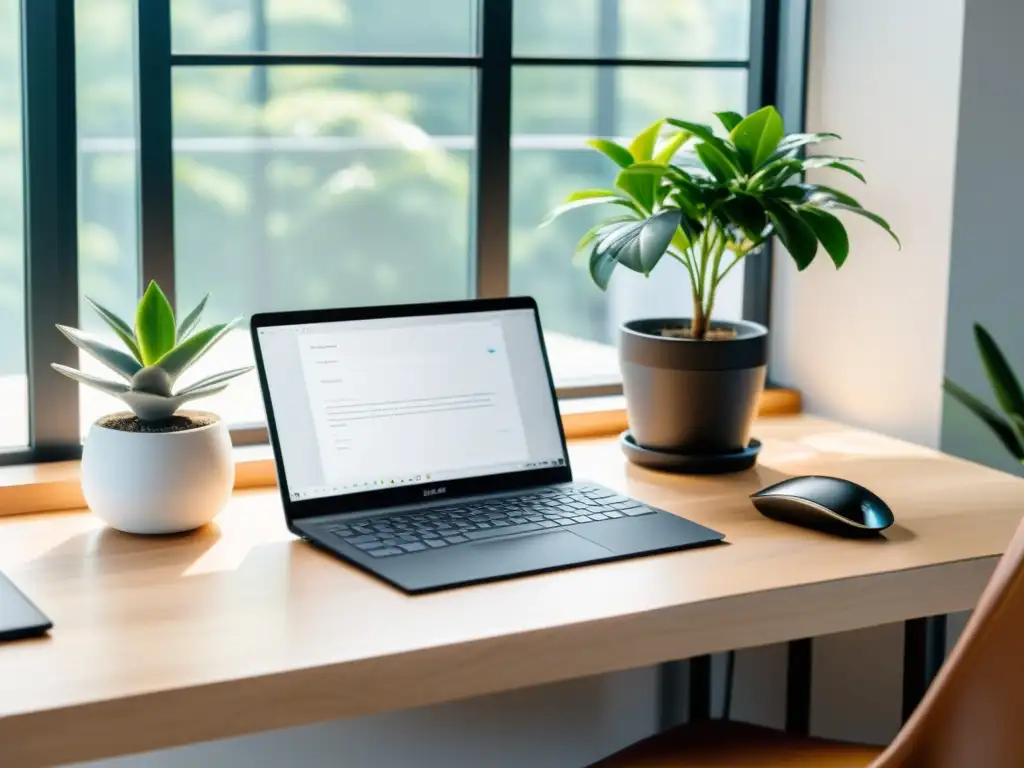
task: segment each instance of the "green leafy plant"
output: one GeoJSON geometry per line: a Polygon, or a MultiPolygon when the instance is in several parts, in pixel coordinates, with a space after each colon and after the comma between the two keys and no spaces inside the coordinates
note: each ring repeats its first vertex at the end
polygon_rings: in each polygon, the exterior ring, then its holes
{"type": "Polygon", "coordinates": [[[185,402],[215,394],[226,388],[228,381],[251,370],[251,366],[230,370],[209,376],[175,392],[174,387],[178,378],[216,344],[233,327],[237,320],[197,330],[208,296],[177,324],[172,307],[155,281],[150,283],[136,309],[133,327],[116,315],[88,298],[89,304],[122,341],[127,351],[110,346],[96,336],[62,325],[56,326],[72,343],[104,364],[123,380],[115,381],[97,377],[55,362],[51,366],[63,375],[117,397],[124,401],[141,421],[151,422],[169,419],[185,402]]]}
{"type": "Polygon", "coordinates": [[[619,166],[612,189],[588,189],[575,192],[549,216],[547,222],[572,210],[598,205],[616,206],[617,212],[585,233],[576,250],[589,252],[590,276],[604,290],[617,264],[647,276],[666,254],[683,264],[690,276],[693,310],[689,336],[702,340],[709,329],[718,290],[726,276],[749,255],[759,252],[773,234],[780,238],[801,271],[812,263],[821,244],[838,269],[845,263],[849,252],[849,236],[835,212],[848,212],[867,218],[887,231],[899,245],[899,240],[885,220],[862,207],[854,198],[830,186],[802,182],[802,173],[813,168],[831,168],[864,181],[863,175],[850,164],[855,159],[838,156],[800,156],[807,146],[841,138],[834,133],[798,133],[785,135],[782,117],[769,105],[745,117],[733,112],[715,113],[728,135],[718,136],[709,125],[670,118],[658,120],[633,138],[628,147],[598,137],[587,143],[619,166]]]}
{"type": "Polygon", "coordinates": [[[947,378],[944,381],[944,390],[981,420],[995,435],[1017,461],[1024,463],[1024,390],[1010,365],[998,345],[986,329],[979,324],[974,324],[974,334],[976,343],[985,372],[1002,414],[992,408],[962,387],[947,378]]]}

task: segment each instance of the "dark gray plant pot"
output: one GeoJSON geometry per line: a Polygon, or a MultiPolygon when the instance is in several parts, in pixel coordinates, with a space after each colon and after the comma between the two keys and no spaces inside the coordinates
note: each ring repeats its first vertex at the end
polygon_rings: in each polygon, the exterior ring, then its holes
{"type": "Polygon", "coordinates": [[[619,349],[630,431],[638,444],[646,448],[690,455],[710,456],[742,451],[749,443],[751,426],[765,381],[767,361],[767,328],[754,322],[712,321],[712,329],[733,329],[737,336],[727,340],[700,341],[659,335],[663,328],[689,327],[689,320],[673,318],[655,318],[630,321],[621,326],[619,349]]]}

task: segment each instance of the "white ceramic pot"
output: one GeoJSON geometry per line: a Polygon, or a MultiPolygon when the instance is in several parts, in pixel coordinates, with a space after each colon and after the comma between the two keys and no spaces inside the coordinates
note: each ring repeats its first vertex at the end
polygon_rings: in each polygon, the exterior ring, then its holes
{"type": "Polygon", "coordinates": [[[81,468],[83,494],[90,509],[112,527],[126,532],[140,534],[164,534],[192,530],[209,522],[221,511],[231,494],[234,478],[234,469],[229,432],[224,422],[214,415],[214,423],[188,430],[163,433],[140,433],[115,430],[93,423],[84,444],[81,468]]]}

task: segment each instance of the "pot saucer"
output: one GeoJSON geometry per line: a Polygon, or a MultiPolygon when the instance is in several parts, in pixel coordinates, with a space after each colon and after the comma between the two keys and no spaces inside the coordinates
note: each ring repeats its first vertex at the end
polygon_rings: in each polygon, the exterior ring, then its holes
{"type": "Polygon", "coordinates": [[[628,430],[620,434],[620,446],[628,459],[639,466],[684,474],[717,474],[741,471],[753,467],[761,448],[761,441],[752,438],[744,450],[733,453],[713,455],[691,455],[650,449],[638,445],[628,430]]]}

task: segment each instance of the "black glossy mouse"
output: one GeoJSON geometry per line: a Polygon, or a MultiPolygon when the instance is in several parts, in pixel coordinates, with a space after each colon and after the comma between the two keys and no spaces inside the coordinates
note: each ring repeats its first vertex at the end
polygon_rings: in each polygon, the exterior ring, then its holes
{"type": "Polygon", "coordinates": [[[860,485],[844,479],[821,476],[802,476],[788,479],[754,493],[751,498],[756,508],[768,518],[850,537],[874,536],[893,524],[894,516],[887,504],[875,494],[860,485]]]}

